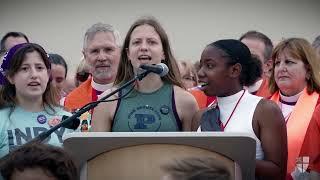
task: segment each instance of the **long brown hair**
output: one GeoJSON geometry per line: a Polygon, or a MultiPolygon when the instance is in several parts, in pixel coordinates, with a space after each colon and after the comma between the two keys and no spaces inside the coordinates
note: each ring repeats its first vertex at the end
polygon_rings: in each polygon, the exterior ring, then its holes
{"type": "Polygon", "coordinates": [[[306,40],[302,38],[291,38],[284,40],[277,45],[274,50],[272,54],[272,58],[273,64],[272,71],[269,82],[269,88],[271,93],[274,93],[279,90],[279,88],[276,83],[274,77],[275,61],[279,56],[282,53],[286,50],[290,55],[291,56],[302,61],[304,63],[305,67],[310,73],[310,78],[306,79],[307,85],[307,92],[310,94],[314,92],[315,91],[319,93],[320,93],[320,64],[315,52],[310,43],[306,40]]]}
{"type": "Polygon", "coordinates": [[[151,17],[143,17],[134,22],[130,28],[125,38],[123,46],[121,51],[121,55],[117,73],[116,78],[114,84],[117,85],[122,84],[130,80],[134,77],[134,73],[133,68],[128,58],[127,54],[127,50],[129,47],[132,31],[139,26],[144,25],[149,25],[153,27],[154,27],[155,31],[159,34],[163,48],[165,59],[161,61],[164,63],[168,66],[169,70],[168,74],[163,77],[162,78],[163,81],[171,83],[180,87],[183,87],[181,78],[177,62],[172,53],[169,42],[168,37],[165,31],[155,18],[151,17]]]}
{"type": "MultiPolygon", "coordinates": [[[[51,64],[45,51],[40,45],[32,43],[27,43],[15,51],[13,55],[8,61],[10,61],[10,65],[6,71],[5,73],[7,78],[8,77],[13,77],[18,71],[24,60],[27,53],[30,53],[35,51],[39,53],[40,54],[47,69],[50,70],[51,68],[51,64]]],[[[7,81],[0,89],[0,109],[7,107],[11,107],[10,115],[18,103],[16,99],[16,87],[12,84],[7,81]]],[[[46,90],[42,96],[44,109],[48,112],[45,107],[49,107],[54,113],[55,111],[53,107],[55,106],[59,106],[58,101],[58,91],[51,85],[50,80],[47,83],[47,85],[46,90]]]]}

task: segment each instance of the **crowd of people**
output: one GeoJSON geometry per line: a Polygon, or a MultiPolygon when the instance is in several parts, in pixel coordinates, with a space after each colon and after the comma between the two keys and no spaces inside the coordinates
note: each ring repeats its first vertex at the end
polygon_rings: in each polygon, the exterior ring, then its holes
{"type": "MultiPolygon", "coordinates": [[[[17,179],[35,174],[40,178],[47,176],[56,179],[78,179],[78,171],[71,158],[62,148],[62,136],[75,131],[62,126],[44,141],[49,145],[28,143],[39,134],[60,123],[64,116],[68,116],[90,103],[120,89],[96,107],[81,115],[80,125],[76,131],[85,132],[161,132],[192,131],[199,132],[214,131],[251,134],[256,143],[255,175],[257,179],[296,179],[302,176],[320,177],[320,36],[311,43],[303,38],[287,38],[274,45],[270,38],[258,31],[248,31],[238,39],[221,39],[208,44],[203,50],[198,62],[187,60],[177,60],[172,51],[166,31],[156,19],[148,16],[137,19],[130,27],[122,43],[119,31],[109,24],[99,23],[94,24],[85,32],[82,52],[83,56],[74,76],[68,80],[68,65],[64,57],[55,53],[48,53],[38,44],[32,43],[25,34],[18,32],[8,32],[1,40],[0,95],[0,158],[0,171],[4,179],[17,179]],[[169,70],[166,74],[148,73],[141,79],[137,79],[133,83],[122,88],[128,81],[145,72],[140,65],[165,64],[169,70]],[[308,166],[301,166],[301,161],[306,156],[308,160],[308,166]],[[58,164],[55,168],[43,160],[58,164]]],[[[163,179],[229,179],[229,174],[210,159],[187,159],[164,168],[170,174],[163,179]]]]}

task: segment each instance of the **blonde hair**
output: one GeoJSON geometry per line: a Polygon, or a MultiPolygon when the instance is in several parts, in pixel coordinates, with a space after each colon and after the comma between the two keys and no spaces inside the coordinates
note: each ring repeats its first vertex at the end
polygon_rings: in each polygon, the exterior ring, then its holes
{"type": "Polygon", "coordinates": [[[80,63],[79,64],[76,70],[76,73],[74,77],[75,86],[78,87],[80,84],[78,79],[77,78],[77,73],[81,72],[85,71],[83,72],[88,72],[89,74],[89,66],[86,61],[84,57],[81,57],[80,63]]]}
{"type": "Polygon", "coordinates": [[[185,77],[182,77],[186,75],[190,75],[194,78],[191,80],[195,81],[195,86],[199,85],[198,84],[198,77],[196,68],[194,64],[189,61],[187,61],[181,60],[183,61],[179,61],[179,62],[181,66],[180,72],[182,79],[185,77]],[[184,71],[185,74],[181,74],[184,73],[181,71],[184,71]]]}
{"type": "Polygon", "coordinates": [[[291,56],[297,59],[299,59],[304,63],[306,68],[310,73],[310,78],[306,79],[307,85],[307,92],[310,94],[315,91],[319,93],[320,93],[320,64],[315,52],[310,43],[306,40],[302,38],[290,38],[282,41],[276,46],[272,54],[272,59],[273,63],[272,72],[271,77],[270,75],[269,88],[271,93],[274,93],[279,90],[279,88],[276,83],[275,80],[274,75],[275,61],[280,55],[282,53],[286,50],[289,54],[291,56]]]}

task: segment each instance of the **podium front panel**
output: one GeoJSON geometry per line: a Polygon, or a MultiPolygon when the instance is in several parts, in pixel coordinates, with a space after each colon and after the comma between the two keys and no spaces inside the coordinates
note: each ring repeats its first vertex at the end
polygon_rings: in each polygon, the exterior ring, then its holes
{"type": "Polygon", "coordinates": [[[162,165],[174,163],[174,160],[177,160],[190,157],[206,157],[204,158],[210,157],[214,159],[231,174],[232,179],[234,179],[234,172],[235,170],[234,161],[214,152],[190,146],[165,144],[151,144],[149,145],[140,145],[116,149],[103,153],[88,161],[87,166],[87,175],[88,179],[96,180],[101,179],[133,180],[145,180],[156,179],[160,180],[165,174],[161,169],[162,165]]]}
{"type": "MultiPolygon", "coordinates": [[[[114,162],[119,158],[111,158],[111,154],[121,155],[129,159],[130,159],[132,155],[128,149],[132,149],[141,155],[148,153],[147,157],[155,164],[149,167],[156,170],[163,161],[155,160],[151,157],[155,154],[157,154],[166,160],[166,155],[161,155],[157,148],[162,149],[164,147],[168,147],[168,151],[161,151],[165,154],[175,153],[178,157],[186,152],[202,152],[199,154],[208,154],[207,151],[216,153],[212,157],[216,156],[216,154],[225,156],[227,159],[231,159],[238,163],[241,169],[242,179],[249,180],[255,178],[255,140],[250,135],[241,133],[207,132],[203,132],[199,133],[195,132],[180,132],[158,133],[151,132],[145,133],[131,133],[97,132],[91,132],[87,133],[75,133],[67,134],[64,138],[64,147],[73,154],[76,159],[78,164],[88,163],[87,165],[88,175],[97,168],[96,164],[106,157],[114,162]],[[94,170],[90,168],[95,167],[94,170]]],[[[125,166],[131,166],[124,164],[119,159],[117,165],[122,164],[125,166]]],[[[143,164],[149,160],[140,159],[143,164]]],[[[159,169],[157,176],[161,174],[159,169]]],[[[190,153],[186,153],[190,158],[190,153]]],[[[170,159],[174,157],[171,155],[170,159]]]]}

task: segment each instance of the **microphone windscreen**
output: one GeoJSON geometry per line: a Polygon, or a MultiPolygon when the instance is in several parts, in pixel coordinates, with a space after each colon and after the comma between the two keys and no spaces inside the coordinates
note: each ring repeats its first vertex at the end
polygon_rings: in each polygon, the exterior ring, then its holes
{"type": "MultiPolygon", "coordinates": [[[[77,118],[73,120],[61,127],[64,127],[68,129],[71,129],[76,130],[80,124],[80,120],[81,119],[77,118]]],[[[69,116],[63,115],[62,120],[63,121],[67,119],[68,117],[69,119],[69,116]]]]}
{"type": "Polygon", "coordinates": [[[169,70],[168,66],[166,64],[162,63],[159,63],[161,64],[157,64],[162,67],[163,71],[158,75],[161,77],[162,77],[168,74],[169,70]]]}

